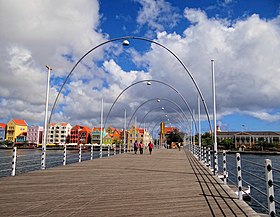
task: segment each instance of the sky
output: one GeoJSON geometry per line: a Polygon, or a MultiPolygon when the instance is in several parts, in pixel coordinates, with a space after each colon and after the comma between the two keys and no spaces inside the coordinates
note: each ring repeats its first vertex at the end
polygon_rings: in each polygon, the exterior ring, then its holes
{"type": "Polygon", "coordinates": [[[200,100],[201,128],[203,132],[209,131],[213,116],[212,73],[211,60],[214,60],[216,96],[217,122],[222,131],[280,131],[280,0],[274,0],[139,0],[121,0],[117,1],[101,0],[62,0],[58,1],[30,0],[25,4],[19,0],[0,0],[0,57],[0,122],[6,123],[13,118],[26,120],[29,125],[44,125],[45,100],[47,81],[47,64],[52,68],[50,81],[49,112],[53,109],[51,122],[68,122],[73,126],[77,124],[93,127],[100,126],[101,116],[101,102],[103,98],[103,116],[105,127],[110,126],[124,128],[125,110],[128,128],[135,124],[157,131],[160,122],[164,121],[167,126],[175,126],[188,132],[191,124],[191,112],[196,122],[198,118],[198,91],[194,83],[198,86],[204,100],[200,100]],[[134,36],[145,40],[129,39],[129,46],[122,46],[124,36],[134,36]],[[57,105],[53,108],[56,97],[58,97],[57,105]],[[58,93],[65,82],[59,97],[58,93]],[[147,85],[147,81],[151,81],[151,85],[147,85]]]}

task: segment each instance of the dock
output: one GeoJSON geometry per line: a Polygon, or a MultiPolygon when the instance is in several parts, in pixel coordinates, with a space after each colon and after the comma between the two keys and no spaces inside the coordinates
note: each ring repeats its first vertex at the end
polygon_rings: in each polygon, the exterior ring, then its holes
{"type": "Polygon", "coordinates": [[[146,149],[142,155],[130,152],[114,156],[42,170],[30,172],[13,177],[0,178],[0,204],[1,216],[53,216],[58,217],[75,216],[79,217],[90,216],[170,216],[228,216],[259,216],[246,202],[239,200],[233,191],[210,172],[203,164],[187,151],[175,149],[155,149],[151,156],[146,149]]]}

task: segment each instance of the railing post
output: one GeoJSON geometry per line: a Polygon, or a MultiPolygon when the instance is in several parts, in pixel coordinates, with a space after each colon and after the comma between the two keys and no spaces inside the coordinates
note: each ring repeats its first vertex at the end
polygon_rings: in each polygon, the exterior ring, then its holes
{"type": "Polygon", "coordinates": [[[265,176],[266,180],[267,198],[269,212],[269,216],[273,217],[276,216],[275,205],[274,189],[273,184],[272,164],[272,163],[270,159],[266,159],[265,162],[265,176]]]}
{"type": "Polygon", "coordinates": [[[108,143],[107,149],[108,149],[107,154],[108,158],[110,155],[110,147],[108,143]]]}
{"type": "Polygon", "coordinates": [[[91,158],[89,159],[93,160],[93,145],[91,143],[91,158]]]}
{"type": "Polygon", "coordinates": [[[224,181],[223,179],[225,185],[226,183],[227,185],[227,174],[226,159],[226,152],[227,151],[223,150],[223,171],[224,181]]]}
{"type": "Polygon", "coordinates": [[[100,146],[100,150],[99,157],[102,158],[102,149],[103,147],[101,143],[100,146]]]}
{"type": "Polygon", "coordinates": [[[236,157],[237,169],[237,175],[238,191],[238,196],[239,200],[240,200],[244,199],[242,197],[242,181],[241,166],[241,160],[240,153],[236,153],[236,157]]]}
{"type": "Polygon", "coordinates": [[[64,167],[66,165],[67,151],[67,147],[65,143],[64,145],[63,158],[63,163],[64,167]]]}
{"type": "Polygon", "coordinates": [[[81,145],[79,145],[79,164],[82,160],[82,152],[81,145]]]}
{"type": "Polygon", "coordinates": [[[205,146],[204,149],[204,163],[207,164],[207,150],[205,146]]]}
{"type": "Polygon", "coordinates": [[[210,147],[208,147],[208,167],[211,171],[211,154],[210,147]]]}
{"type": "Polygon", "coordinates": [[[17,152],[17,147],[14,147],[13,149],[12,164],[12,169],[11,176],[15,176],[16,174],[16,166],[17,152]]]}
{"type": "Polygon", "coordinates": [[[114,146],[114,155],[116,155],[116,144],[114,144],[113,148],[114,146]]]}

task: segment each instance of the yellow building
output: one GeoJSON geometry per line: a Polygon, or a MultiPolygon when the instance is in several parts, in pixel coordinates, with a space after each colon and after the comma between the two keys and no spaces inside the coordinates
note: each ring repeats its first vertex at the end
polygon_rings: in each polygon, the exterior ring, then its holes
{"type": "Polygon", "coordinates": [[[7,127],[6,140],[8,140],[14,142],[15,142],[16,137],[22,133],[28,131],[28,127],[26,122],[25,121],[25,120],[12,119],[7,123],[7,127]]]}

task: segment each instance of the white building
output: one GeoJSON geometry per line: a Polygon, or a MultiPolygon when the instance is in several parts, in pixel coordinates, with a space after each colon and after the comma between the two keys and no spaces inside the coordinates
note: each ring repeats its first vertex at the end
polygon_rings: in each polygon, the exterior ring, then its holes
{"type": "Polygon", "coordinates": [[[49,128],[48,133],[47,143],[51,144],[55,144],[57,145],[66,143],[67,137],[71,135],[70,134],[72,126],[68,123],[52,123],[54,124],[50,124],[49,128]]]}
{"type": "Polygon", "coordinates": [[[28,144],[32,144],[37,145],[43,142],[42,141],[43,127],[41,126],[31,126],[29,127],[28,128],[27,135],[26,139],[28,143],[28,144]]]}

